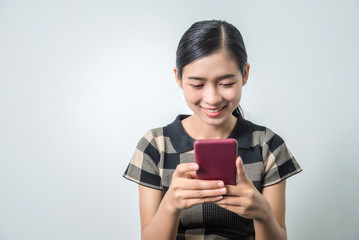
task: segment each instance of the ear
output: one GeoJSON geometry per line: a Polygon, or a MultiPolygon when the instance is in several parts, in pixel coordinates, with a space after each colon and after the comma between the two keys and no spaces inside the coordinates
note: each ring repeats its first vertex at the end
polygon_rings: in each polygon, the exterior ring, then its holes
{"type": "Polygon", "coordinates": [[[178,74],[178,70],[177,67],[174,67],[174,72],[176,81],[179,87],[182,88],[182,81],[179,76],[178,74]]]}
{"type": "Polygon", "coordinates": [[[250,65],[248,62],[245,68],[245,73],[246,73],[244,77],[243,78],[243,82],[242,86],[245,86],[247,82],[249,77],[250,65]]]}

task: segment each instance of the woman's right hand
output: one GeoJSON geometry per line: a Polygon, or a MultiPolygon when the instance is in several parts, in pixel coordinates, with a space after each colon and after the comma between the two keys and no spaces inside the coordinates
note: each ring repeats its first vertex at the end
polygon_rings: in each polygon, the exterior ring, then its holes
{"type": "Polygon", "coordinates": [[[196,172],[199,168],[199,165],[195,163],[182,163],[184,164],[179,164],[173,174],[171,183],[169,188],[167,192],[164,197],[165,202],[165,206],[173,213],[177,213],[184,209],[191,207],[195,205],[207,202],[215,202],[221,200],[226,192],[223,181],[219,180],[200,180],[196,179],[196,172]]]}

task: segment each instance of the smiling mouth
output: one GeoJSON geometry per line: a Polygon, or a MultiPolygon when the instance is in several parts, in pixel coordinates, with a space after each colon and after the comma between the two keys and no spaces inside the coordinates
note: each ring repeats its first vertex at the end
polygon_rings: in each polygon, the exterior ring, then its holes
{"type": "Polygon", "coordinates": [[[202,107],[206,110],[204,111],[206,111],[210,113],[216,113],[221,111],[226,107],[224,106],[219,108],[214,109],[210,109],[202,107]]]}

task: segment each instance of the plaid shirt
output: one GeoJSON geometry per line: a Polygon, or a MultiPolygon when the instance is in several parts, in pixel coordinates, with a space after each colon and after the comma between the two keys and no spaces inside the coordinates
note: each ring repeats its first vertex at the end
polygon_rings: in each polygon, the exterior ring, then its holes
{"type": "MultiPolygon", "coordinates": [[[[178,164],[183,163],[194,162],[193,144],[195,140],[187,134],[181,124],[181,120],[189,116],[186,115],[179,115],[174,122],[165,127],[153,129],[147,132],[139,142],[131,160],[123,176],[128,179],[144,186],[160,190],[165,194],[169,188],[174,170],[178,164]]],[[[244,169],[247,175],[252,181],[255,187],[261,192],[263,187],[270,186],[280,182],[302,170],[281,138],[266,127],[256,125],[242,118],[238,118],[236,125],[229,137],[237,140],[238,144],[238,155],[242,158],[244,165],[244,169]]],[[[224,209],[212,203],[203,203],[182,211],[178,231],[178,235],[177,239],[254,239],[254,231],[253,220],[243,218],[234,213],[224,209]]]]}

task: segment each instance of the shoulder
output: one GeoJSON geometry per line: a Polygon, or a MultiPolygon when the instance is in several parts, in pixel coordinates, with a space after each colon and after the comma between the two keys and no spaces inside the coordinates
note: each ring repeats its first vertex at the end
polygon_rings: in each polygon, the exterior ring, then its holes
{"type": "Polygon", "coordinates": [[[301,167],[299,165],[284,141],[281,137],[269,128],[251,123],[252,127],[252,139],[251,146],[254,148],[259,145],[261,152],[262,156],[264,173],[262,181],[262,187],[265,187],[273,185],[293,175],[302,171],[301,167]]]}
{"type": "MultiPolygon", "coordinates": [[[[181,130],[182,126],[181,125],[181,120],[189,116],[187,115],[178,115],[173,122],[170,123],[164,126],[150,129],[151,130],[148,130],[144,136],[147,140],[154,139],[154,138],[169,137],[169,134],[173,132],[177,132],[181,130]]],[[[170,136],[173,137],[175,136],[170,136]]]]}
{"type": "Polygon", "coordinates": [[[145,135],[142,137],[148,140],[149,141],[151,141],[157,138],[163,137],[164,135],[164,128],[166,127],[157,127],[159,128],[154,128],[147,131],[145,135]]]}
{"type": "Polygon", "coordinates": [[[251,146],[260,145],[262,146],[267,145],[275,145],[284,143],[284,140],[276,133],[270,128],[265,126],[259,125],[246,120],[251,127],[251,136],[252,134],[251,146]]]}
{"type": "Polygon", "coordinates": [[[280,136],[270,128],[265,126],[260,125],[249,122],[251,126],[252,131],[251,132],[251,147],[259,146],[262,150],[263,157],[265,158],[271,153],[276,155],[279,154],[287,153],[291,156],[291,153],[287,147],[285,142],[281,136],[280,136]]]}
{"type": "Polygon", "coordinates": [[[137,149],[143,152],[156,152],[158,154],[163,148],[164,137],[163,136],[163,127],[157,127],[159,128],[154,128],[147,131],[139,141],[137,145],[137,149]]]}
{"type": "Polygon", "coordinates": [[[176,118],[173,122],[161,127],[153,128],[147,131],[140,141],[138,145],[143,145],[142,150],[146,147],[154,148],[155,149],[159,152],[172,152],[174,151],[172,146],[173,142],[179,141],[183,141],[181,139],[181,129],[182,131],[181,120],[186,116],[182,115],[180,115],[176,117],[176,118]]]}

